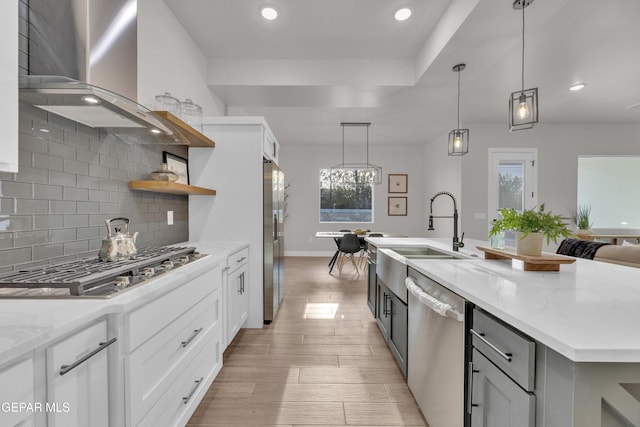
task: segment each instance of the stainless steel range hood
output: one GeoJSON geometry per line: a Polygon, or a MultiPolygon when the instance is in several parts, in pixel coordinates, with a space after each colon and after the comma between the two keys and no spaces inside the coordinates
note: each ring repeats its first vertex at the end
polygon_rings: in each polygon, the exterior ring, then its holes
{"type": "Polygon", "coordinates": [[[45,76],[26,75],[20,76],[19,91],[20,102],[33,106],[93,128],[97,128],[114,135],[127,143],[142,143],[185,144],[183,137],[172,125],[145,107],[125,97],[105,89],[90,84],[59,76],[45,76]]]}
{"type": "Polygon", "coordinates": [[[21,40],[25,40],[20,49],[21,68],[24,74],[19,79],[19,97],[21,104],[33,106],[90,127],[102,130],[128,143],[184,144],[188,143],[177,128],[169,122],[133,100],[137,95],[137,0],[58,0],[55,5],[48,0],[13,0],[20,2],[21,40]]]}

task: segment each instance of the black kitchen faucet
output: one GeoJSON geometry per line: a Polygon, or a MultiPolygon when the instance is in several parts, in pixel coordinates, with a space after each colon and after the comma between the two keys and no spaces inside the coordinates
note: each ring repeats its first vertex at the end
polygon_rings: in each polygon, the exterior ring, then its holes
{"type": "Polygon", "coordinates": [[[458,240],[458,216],[457,203],[455,198],[450,192],[442,191],[435,194],[430,200],[430,211],[429,220],[428,231],[432,231],[435,230],[433,226],[433,218],[453,218],[453,251],[459,251],[459,248],[464,247],[463,238],[464,240],[464,232],[462,233],[462,237],[458,240]],[[433,203],[436,198],[442,195],[446,195],[452,198],[453,204],[454,209],[453,216],[433,216],[433,203]]]}

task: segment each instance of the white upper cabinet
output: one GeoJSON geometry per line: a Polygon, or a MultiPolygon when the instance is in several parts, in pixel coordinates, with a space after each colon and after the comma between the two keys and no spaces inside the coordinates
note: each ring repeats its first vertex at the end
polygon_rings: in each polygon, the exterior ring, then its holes
{"type": "Polygon", "coordinates": [[[0,171],[7,172],[18,172],[18,166],[18,1],[0,1],[0,29],[2,41],[0,46],[0,127],[3,131],[3,136],[0,142],[0,149],[2,153],[0,157],[0,171]]]}

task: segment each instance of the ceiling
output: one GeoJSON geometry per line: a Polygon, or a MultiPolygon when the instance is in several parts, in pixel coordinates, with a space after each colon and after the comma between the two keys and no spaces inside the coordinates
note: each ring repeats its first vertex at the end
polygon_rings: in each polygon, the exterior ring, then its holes
{"type": "MultiPolygon", "coordinates": [[[[271,0],[267,3],[279,9],[280,19],[265,22],[259,15],[263,0],[164,0],[209,61],[207,80],[212,91],[226,104],[230,115],[260,115],[266,118],[281,144],[341,144],[340,121],[370,121],[369,138],[371,145],[389,144],[414,145],[443,137],[456,125],[457,76],[451,68],[460,62],[468,65],[461,75],[461,127],[473,129],[473,122],[502,122],[507,130],[509,95],[521,87],[522,12],[512,8],[512,0],[271,0]],[[408,21],[396,22],[392,15],[399,6],[410,6],[415,13],[408,21]]],[[[640,101],[640,1],[630,0],[538,0],[526,8],[525,88],[539,87],[540,124],[568,122],[640,123],[640,108],[625,108],[640,101]],[[580,81],[588,85],[580,92],[569,92],[569,86],[580,81]]]]}

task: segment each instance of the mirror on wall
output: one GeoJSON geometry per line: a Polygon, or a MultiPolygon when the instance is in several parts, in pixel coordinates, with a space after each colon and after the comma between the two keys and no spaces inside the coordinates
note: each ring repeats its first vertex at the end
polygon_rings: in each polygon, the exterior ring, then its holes
{"type": "Polygon", "coordinates": [[[590,219],[594,229],[637,229],[640,233],[640,179],[640,156],[578,156],[578,178],[577,205],[590,205],[592,209],[590,219]]]}

